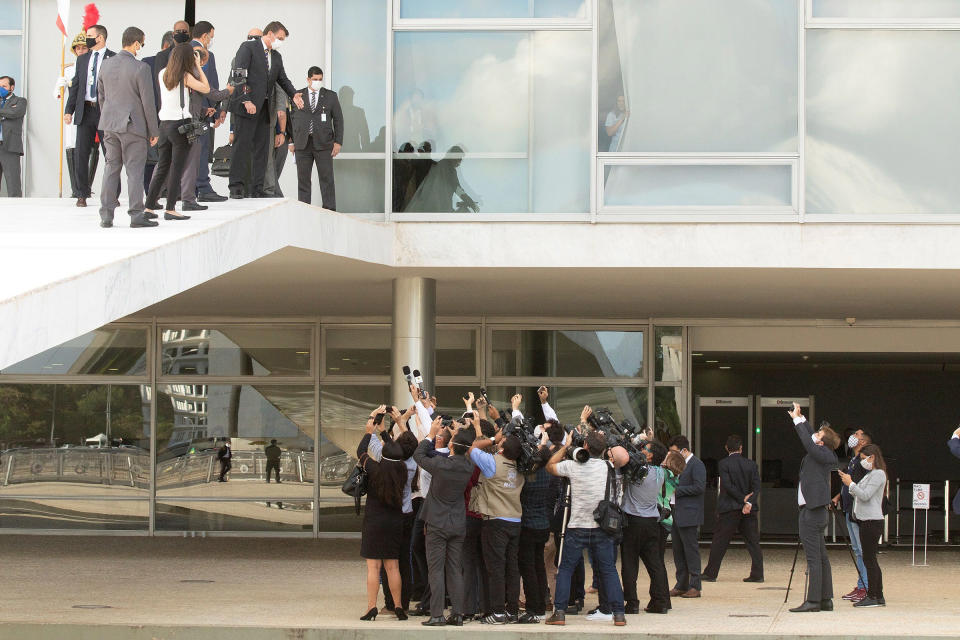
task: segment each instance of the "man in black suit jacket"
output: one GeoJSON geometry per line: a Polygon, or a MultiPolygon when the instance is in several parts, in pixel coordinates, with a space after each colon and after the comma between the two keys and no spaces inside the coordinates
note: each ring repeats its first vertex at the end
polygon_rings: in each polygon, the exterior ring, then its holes
{"type": "Polygon", "coordinates": [[[789,610],[793,612],[829,611],[833,609],[833,593],[831,568],[824,538],[824,531],[828,523],[827,505],[831,502],[830,487],[830,473],[840,467],[835,451],[840,446],[840,437],[825,423],[816,433],[802,414],[799,404],[794,403],[789,415],[793,418],[795,430],[806,452],[801,464],[798,489],[799,521],[799,536],[804,549],[807,563],[808,585],[805,603],[789,610]]]}
{"type": "Polygon", "coordinates": [[[282,56],[274,49],[288,37],[289,32],[281,23],[274,21],[266,26],[260,39],[248,40],[241,45],[234,59],[235,68],[247,70],[247,79],[235,97],[231,111],[234,140],[229,182],[230,198],[242,198],[247,190],[254,197],[264,197],[263,186],[267,162],[267,153],[273,150],[268,144],[267,130],[270,124],[269,103],[269,93],[277,83],[294,102],[298,108],[303,108],[302,96],[295,95],[296,91],[284,70],[282,56]]]}
{"type": "Polygon", "coordinates": [[[77,128],[74,156],[75,171],[79,196],[76,202],[77,207],[86,207],[86,201],[90,196],[93,176],[89,176],[89,157],[98,137],[102,146],[104,133],[98,129],[100,113],[97,94],[97,75],[104,60],[116,54],[112,51],[106,48],[107,29],[100,25],[94,25],[85,30],[89,51],[78,58],[74,67],[74,73],[64,111],[64,124],[75,123],[77,128]]]}
{"type": "Polygon", "coordinates": [[[429,434],[420,444],[413,457],[418,466],[433,476],[418,518],[426,523],[426,549],[429,577],[431,618],[421,624],[427,626],[462,625],[463,603],[462,549],[466,530],[466,508],[464,492],[475,467],[467,455],[475,436],[473,430],[463,429],[453,438],[450,457],[430,457],[429,453],[434,446],[434,441],[441,427],[441,418],[433,420],[429,434]],[[451,616],[446,620],[443,616],[447,586],[450,590],[451,616]]]}
{"type": "MultiPolygon", "coordinates": [[[[960,458],[960,426],[954,432],[951,438],[948,442],[949,449],[955,457],[960,458]]],[[[958,491],[953,500],[952,507],[955,514],[960,515],[960,491],[958,491]]]]}
{"type": "Polygon", "coordinates": [[[698,598],[701,594],[701,559],[699,554],[698,539],[699,527],[704,522],[704,510],[703,505],[706,483],[706,472],[704,464],[689,449],[689,442],[685,436],[676,436],[670,442],[669,449],[680,453],[686,461],[686,467],[680,476],[675,494],[675,504],[673,512],[672,544],[676,573],[676,585],[670,592],[671,597],[698,598]]]}
{"type": "Polygon", "coordinates": [[[336,210],[333,161],[340,151],[343,141],[343,116],[337,93],[322,87],[323,71],[314,65],[308,71],[308,86],[298,92],[303,102],[303,108],[293,108],[292,115],[294,145],[298,176],[298,198],[300,202],[311,204],[312,186],[311,175],[314,162],[316,163],[323,207],[330,210],[336,210]]]}
{"type": "Polygon", "coordinates": [[[711,582],[716,581],[723,558],[733,535],[738,532],[743,536],[752,561],[750,574],[743,582],[763,582],[764,577],[762,553],[759,544],[759,532],[757,518],[760,478],[756,462],[742,457],[742,439],[736,435],[730,435],[725,446],[728,456],[719,462],[720,491],[717,508],[717,524],[713,536],[708,564],[702,576],[703,580],[711,582]]]}

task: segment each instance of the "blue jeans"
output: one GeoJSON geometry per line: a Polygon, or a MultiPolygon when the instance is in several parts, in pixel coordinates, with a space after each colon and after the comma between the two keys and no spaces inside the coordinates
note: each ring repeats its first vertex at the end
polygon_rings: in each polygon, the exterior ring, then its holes
{"type": "Polygon", "coordinates": [[[582,561],[583,550],[588,549],[595,559],[595,569],[599,574],[605,598],[610,604],[614,613],[624,613],[624,602],[622,586],[616,569],[614,540],[598,528],[584,529],[567,529],[563,544],[562,560],[558,569],[554,602],[554,610],[563,612],[567,609],[570,593],[570,582],[573,571],[579,561],[582,561]]]}
{"type": "Polygon", "coordinates": [[[860,527],[858,523],[852,521],[849,514],[845,514],[845,518],[851,546],[854,553],[858,576],[857,589],[868,589],[868,580],[866,568],[863,561],[863,556],[860,538],[860,527]]]}

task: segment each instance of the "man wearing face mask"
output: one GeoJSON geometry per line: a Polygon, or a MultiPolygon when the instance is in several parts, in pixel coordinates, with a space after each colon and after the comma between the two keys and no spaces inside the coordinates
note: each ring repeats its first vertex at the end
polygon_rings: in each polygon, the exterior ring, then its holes
{"type": "MultiPolygon", "coordinates": [[[[216,193],[211,184],[209,174],[209,161],[213,139],[214,129],[222,125],[226,117],[225,103],[208,94],[203,99],[203,106],[209,122],[212,128],[209,133],[198,141],[201,151],[197,152],[199,160],[192,162],[196,167],[196,202],[223,202],[228,198],[216,193]]],[[[192,46],[205,48],[207,59],[202,68],[213,93],[220,90],[215,57],[211,49],[215,34],[214,26],[209,21],[198,21],[193,28],[192,33],[193,37],[192,46]]],[[[188,172],[194,169],[188,168],[188,172]]],[[[190,194],[183,192],[185,196],[190,194]]]]}
{"type": "Polygon", "coordinates": [[[144,32],[136,27],[127,27],[122,36],[122,51],[116,56],[104,62],[99,74],[97,92],[105,155],[105,170],[101,191],[100,226],[107,228],[112,227],[115,208],[119,205],[117,195],[120,189],[120,170],[125,167],[127,171],[129,200],[128,207],[132,227],[150,227],[157,226],[144,211],[143,175],[148,146],[155,145],[159,134],[159,125],[152,98],[153,88],[148,65],[137,60],[145,41],[144,32]]]}
{"type": "Polygon", "coordinates": [[[300,110],[304,107],[304,102],[286,75],[279,49],[289,35],[288,29],[278,21],[274,21],[265,26],[260,40],[247,40],[239,48],[234,61],[235,68],[247,70],[246,84],[242,85],[231,109],[234,138],[233,153],[230,170],[230,198],[242,198],[247,190],[253,198],[264,197],[263,189],[266,167],[266,154],[271,151],[268,144],[267,130],[270,122],[269,105],[269,93],[277,83],[300,110]]]}
{"type": "Polygon", "coordinates": [[[93,25],[86,30],[86,43],[89,51],[77,59],[73,79],[71,83],[63,117],[65,125],[76,124],[75,167],[79,195],[75,206],[85,207],[90,196],[93,176],[89,175],[89,157],[98,135],[102,145],[103,135],[99,128],[100,114],[97,91],[97,78],[104,60],[116,54],[112,51],[106,48],[107,29],[101,25],[93,25]]]}
{"type": "Polygon", "coordinates": [[[831,568],[824,540],[824,530],[828,523],[827,506],[830,501],[830,472],[838,468],[838,460],[834,451],[840,446],[840,438],[825,422],[816,433],[802,414],[799,404],[794,403],[792,410],[788,412],[794,423],[795,430],[806,452],[801,464],[797,496],[799,509],[799,536],[804,549],[807,563],[808,585],[805,603],[789,610],[793,612],[833,611],[833,593],[831,568]]]}
{"type": "MultiPolygon", "coordinates": [[[[859,523],[853,518],[853,501],[848,485],[842,484],[840,493],[834,496],[832,500],[834,510],[840,508],[844,514],[851,547],[854,553],[856,567],[858,574],[858,582],[854,589],[841,597],[845,600],[858,602],[866,597],[868,586],[868,575],[864,564],[859,523]]],[[[846,473],[850,475],[854,483],[859,482],[866,473],[860,462],[859,455],[863,447],[873,442],[872,437],[862,429],[858,429],[848,437],[847,446],[852,456],[848,462],[846,473]]]]}
{"type": "MultiPolygon", "coordinates": [[[[153,81],[155,85],[155,93],[156,109],[159,113],[160,105],[160,85],[157,77],[160,70],[165,69],[168,63],[174,47],[169,48],[161,49],[155,56],[153,62],[153,81]]],[[[190,33],[190,24],[183,20],[179,20],[173,24],[173,39],[175,44],[182,44],[191,40],[190,33]]],[[[163,144],[163,138],[159,144],[163,144]]]]}
{"type": "Polygon", "coordinates": [[[295,155],[298,175],[298,200],[310,205],[312,197],[312,171],[316,162],[323,207],[330,210],[336,210],[333,164],[333,158],[339,154],[343,140],[343,118],[338,96],[334,91],[324,89],[322,85],[323,71],[315,66],[308,69],[308,86],[296,94],[302,98],[303,106],[294,109],[292,113],[295,155]]]}
{"type": "Polygon", "coordinates": [[[21,157],[23,153],[23,143],[22,126],[27,107],[27,99],[14,95],[15,81],[11,76],[0,76],[0,181],[5,182],[8,197],[22,197],[21,174],[21,157]]]}

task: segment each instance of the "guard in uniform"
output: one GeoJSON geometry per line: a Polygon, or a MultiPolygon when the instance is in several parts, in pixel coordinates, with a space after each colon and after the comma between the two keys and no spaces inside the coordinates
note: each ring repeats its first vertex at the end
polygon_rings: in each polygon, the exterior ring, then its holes
{"type": "Polygon", "coordinates": [[[323,71],[314,65],[308,71],[308,86],[298,92],[303,98],[303,108],[293,107],[292,116],[294,146],[298,177],[298,200],[307,204],[311,204],[311,174],[314,163],[316,163],[323,208],[336,211],[333,159],[340,152],[343,141],[343,118],[338,96],[334,91],[323,88],[322,83],[323,71]]]}

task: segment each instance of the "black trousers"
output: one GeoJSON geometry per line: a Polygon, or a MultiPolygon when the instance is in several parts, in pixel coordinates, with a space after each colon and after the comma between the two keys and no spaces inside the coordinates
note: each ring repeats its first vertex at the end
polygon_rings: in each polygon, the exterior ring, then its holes
{"type": "Polygon", "coordinates": [[[807,601],[818,603],[824,600],[833,598],[832,573],[824,538],[824,531],[828,522],[828,516],[825,506],[810,508],[802,506],[799,513],[799,536],[803,546],[807,564],[808,578],[807,601]]]}
{"type": "Polygon", "coordinates": [[[878,548],[883,529],[883,520],[866,520],[860,522],[860,538],[864,565],[866,569],[868,582],[867,597],[876,599],[883,598],[882,574],[878,560],[878,548]]]}
{"type": "Polygon", "coordinates": [[[739,533],[744,539],[746,547],[751,557],[750,578],[762,579],[764,575],[762,554],[759,543],[759,533],[757,517],[755,511],[746,516],[739,510],[718,513],[716,528],[713,535],[708,563],[702,575],[717,578],[721,564],[730,542],[735,534],[739,533]]]}
{"type": "Polygon", "coordinates": [[[526,600],[526,612],[538,615],[546,615],[546,602],[547,582],[544,558],[544,548],[550,536],[550,529],[541,529],[521,528],[519,540],[518,555],[518,563],[526,600]]]}
{"type": "Polygon", "coordinates": [[[676,580],[675,589],[682,591],[693,589],[701,590],[702,586],[701,579],[701,561],[698,544],[698,526],[680,527],[675,522],[672,529],[673,543],[673,553],[676,571],[676,580]]]}
{"type": "Polygon", "coordinates": [[[411,539],[411,551],[413,574],[413,598],[423,603],[429,601],[431,592],[429,580],[429,574],[426,556],[425,524],[423,520],[416,518],[414,524],[411,539]]]}
{"type": "Polygon", "coordinates": [[[305,149],[296,149],[295,155],[298,179],[298,200],[311,205],[312,197],[312,170],[315,162],[321,192],[323,208],[336,211],[336,204],[332,149],[318,149],[314,147],[313,137],[309,135],[305,149]]]}
{"type": "Polygon", "coordinates": [[[627,514],[621,547],[622,558],[621,567],[625,604],[639,608],[639,599],[637,589],[640,562],[642,561],[650,580],[648,607],[671,607],[667,574],[661,542],[661,533],[663,529],[658,521],[659,517],[643,517],[627,514]]]}
{"type": "Polygon", "coordinates": [[[183,121],[160,121],[161,134],[160,139],[159,160],[154,170],[145,204],[146,209],[155,210],[159,208],[158,201],[162,187],[166,186],[166,200],[165,211],[175,211],[177,202],[180,198],[181,179],[185,169],[190,146],[186,136],[176,131],[183,121]]]}
{"type": "Polygon", "coordinates": [[[231,461],[228,459],[220,459],[220,470],[219,481],[225,481],[225,475],[232,467],[231,461]]]}
{"type": "MultiPolygon", "coordinates": [[[[401,579],[401,605],[404,610],[409,609],[411,597],[412,579],[412,572],[410,548],[410,544],[415,517],[413,512],[403,514],[403,520],[401,532],[401,552],[399,560],[399,571],[401,579]]],[[[383,587],[385,598],[385,606],[392,611],[397,606],[394,601],[388,585],[388,579],[385,569],[381,567],[381,583],[383,587]]]]}
{"type": "Polygon", "coordinates": [[[491,610],[495,613],[502,613],[506,611],[512,614],[518,613],[518,606],[520,586],[520,577],[518,561],[520,530],[520,523],[494,519],[483,520],[481,536],[484,560],[487,572],[491,610]]]}
{"type": "Polygon", "coordinates": [[[471,615],[479,613],[490,613],[490,602],[488,584],[482,548],[481,536],[483,521],[468,515],[466,519],[466,532],[464,541],[462,562],[464,579],[464,615],[471,615]]]}
{"type": "Polygon", "coordinates": [[[280,459],[272,460],[268,459],[266,463],[266,482],[269,483],[271,471],[275,472],[276,483],[280,483],[280,459]]]}
{"type": "Polygon", "coordinates": [[[96,139],[98,135],[102,148],[103,138],[103,132],[99,130],[99,123],[100,111],[98,107],[89,103],[85,106],[82,120],[76,126],[76,140],[74,150],[75,173],[77,181],[77,187],[78,197],[90,198],[91,194],[91,187],[94,176],[90,172],[90,153],[96,146],[96,139]]]}
{"type": "Polygon", "coordinates": [[[262,194],[267,161],[267,153],[272,151],[272,146],[268,145],[267,132],[270,120],[268,102],[258,106],[257,113],[248,117],[231,114],[234,136],[229,182],[230,193],[249,193],[255,196],[262,194]]]}

